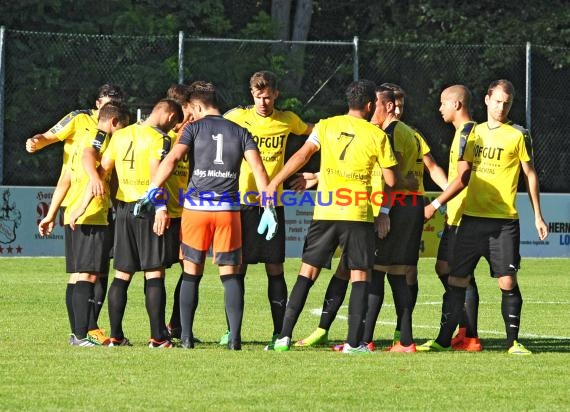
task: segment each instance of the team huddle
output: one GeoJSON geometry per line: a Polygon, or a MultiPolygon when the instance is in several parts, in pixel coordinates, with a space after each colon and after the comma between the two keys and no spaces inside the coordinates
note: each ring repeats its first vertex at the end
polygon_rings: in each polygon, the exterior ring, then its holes
{"type": "Polygon", "coordinates": [[[70,274],[66,292],[66,304],[71,330],[71,346],[129,346],[122,324],[130,281],[137,270],[145,274],[145,302],[150,324],[149,348],[169,348],[177,338],[182,348],[193,348],[200,340],[192,332],[206,256],[210,250],[223,284],[227,329],[219,343],[232,350],[240,350],[244,302],[244,279],[249,264],[264,263],[268,281],[267,293],[274,327],[266,350],[287,351],[293,346],[322,345],[328,343],[328,332],[351,284],[346,342],[332,348],[347,354],[374,352],[374,329],[383,303],[385,277],[391,287],[398,319],[390,352],[483,350],[477,331],[478,294],[473,272],[481,256],[486,258],[502,292],[502,307],[509,355],[531,354],[518,340],[522,299],[516,277],[519,266],[519,224],[515,201],[519,173],[523,171],[540,240],[547,236],[547,227],[541,214],[538,181],[532,162],[530,133],[507,119],[515,91],[509,80],[493,81],[485,97],[488,121],[478,125],[470,117],[471,92],[463,85],[454,85],[442,91],[440,111],[445,122],[454,124],[456,132],[451,145],[448,174],[437,165],[422,134],[400,120],[404,109],[404,90],[391,82],[377,86],[369,80],[354,81],[346,88],[347,114],[322,119],[314,126],[293,113],[274,108],[279,94],[276,75],[265,70],[252,74],[249,87],[255,104],[221,113],[216,86],[204,81],[172,86],[144,121],[131,125],[122,90],[113,84],[100,87],[95,109],[73,111],[47,132],[27,140],[26,148],[30,153],[64,140],[63,168],[47,215],[39,224],[40,235],[51,234],[58,209],[64,207],[66,271],[70,274]],[[445,230],[438,251],[436,271],[444,287],[440,332],[436,338],[418,346],[413,339],[412,316],[418,294],[417,268],[423,223],[446,203],[447,209],[445,230]],[[305,242],[298,276],[289,296],[284,274],[285,230],[283,183],[301,169],[318,150],[322,154],[319,173],[298,173],[290,185],[297,192],[318,185],[317,191],[332,194],[331,204],[316,204],[305,242]],[[342,257],[325,293],[321,318],[317,329],[308,337],[292,342],[294,328],[312,286],[323,267],[328,269],[338,246],[342,257]],[[165,270],[178,263],[183,268],[174,293],[171,319],[166,323],[165,270]],[[430,205],[422,202],[424,170],[443,191],[430,205]],[[339,188],[345,193],[383,193],[384,201],[338,201],[339,188]],[[288,135],[309,136],[301,148],[284,163],[288,135]],[[109,337],[97,324],[106,294],[110,324],[109,337]],[[107,291],[110,257],[116,273],[107,291]],[[248,202],[240,203],[240,193],[249,195],[248,202]]]}

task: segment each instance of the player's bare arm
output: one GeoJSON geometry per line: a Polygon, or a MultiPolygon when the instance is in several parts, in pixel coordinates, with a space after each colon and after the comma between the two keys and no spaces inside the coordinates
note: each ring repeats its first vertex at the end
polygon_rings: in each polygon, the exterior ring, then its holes
{"type": "Polygon", "coordinates": [[[318,181],[318,173],[302,172],[304,173],[296,173],[294,179],[290,182],[290,186],[293,191],[300,192],[309,189],[317,185],[318,181]]]}
{"type": "Polygon", "coordinates": [[[284,166],[270,182],[267,188],[267,192],[272,193],[276,191],[278,186],[286,180],[290,176],[302,167],[309,161],[313,154],[317,152],[319,149],[316,144],[310,141],[306,141],[304,145],[296,152],[291,157],[284,166]]]}
{"type": "Polygon", "coordinates": [[[266,190],[270,180],[262,161],[260,154],[257,150],[248,150],[244,152],[244,157],[250,166],[255,179],[256,185],[260,192],[266,192],[267,197],[272,197],[273,193],[266,190]]]}
{"type": "Polygon", "coordinates": [[[37,134],[30,138],[26,142],[26,149],[29,153],[33,153],[42,149],[49,145],[59,141],[59,139],[53,133],[48,131],[42,134],[37,134]]]}
{"type": "Polygon", "coordinates": [[[56,216],[59,209],[71,185],[71,173],[64,167],[61,173],[55,190],[53,194],[50,206],[45,218],[38,225],[39,234],[43,237],[52,233],[56,216]]]}
{"type": "Polygon", "coordinates": [[[445,172],[436,162],[431,153],[429,153],[425,155],[424,154],[423,159],[425,168],[429,173],[432,180],[443,190],[448,186],[447,176],[445,172]]]}
{"type": "Polygon", "coordinates": [[[89,185],[87,190],[92,192],[93,196],[100,196],[104,195],[105,191],[105,183],[100,177],[96,167],[99,155],[96,149],[92,147],[86,147],[83,152],[82,159],[82,164],[84,168],[90,179],[89,185]]]}
{"type": "Polygon", "coordinates": [[[463,160],[457,162],[457,171],[458,173],[455,179],[450,182],[445,190],[431,203],[424,207],[424,218],[428,220],[432,218],[436,211],[440,206],[445,204],[457,196],[467,185],[469,181],[471,172],[471,163],[463,160]]]}
{"type": "Polygon", "coordinates": [[[535,226],[540,240],[544,240],[548,235],[548,227],[545,222],[541,212],[540,199],[540,194],[538,178],[534,167],[532,161],[530,162],[521,162],[522,169],[524,173],[525,184],[529,195],[530,202],[534,212],[535,220],[535,226]]]}

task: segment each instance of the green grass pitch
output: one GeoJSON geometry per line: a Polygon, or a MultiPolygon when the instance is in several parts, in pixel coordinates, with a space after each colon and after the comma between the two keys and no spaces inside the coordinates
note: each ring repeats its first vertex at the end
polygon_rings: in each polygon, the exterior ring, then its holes
{"type": "MultiPolygon", "coordinates": [[[[192,350],[173,349],[151,350],[146,346],[149,330],[142,289],[142,274],[137,274],[130,288],[124,330],[135,346],[123,348],[81,348],[68,346],[68,325],[64,301],[66,277],[63,258],[0,258],[0,406],[2,410],[291,410],[329,411],[334,410],[570,410],[570,276],[568,259],[524,259],[519,278],[524,301],[520,341],[535,354],[527,357],[507,356],[504,344],[504,328],[500,310],[500,294],[496,280],[489,278],[487,265],[481,262],[476,273],[481,297],[479,327],[485,350],[481,353],[437,353],[391,354],[378,351],[369,356],[349,356],[333,352],[327,347],[295,349],[285,353],[264,352],[263,348],[272,333],[264,270],[261,265],[250,266],[246,282],[246,307],[243,329],[244,346],[242,352],[230,352],[216,344],[225,329],[222,288],[216,269],[208,264],[200,290],[200,299],[194,333],[204,342],[192,350]]],[[[420,292],[414,315],[414,334],[418,344],[435,337],[438,329],[442,289],[433,269],[434,259],[421,259],[419,269],[420,292]]],[[[302,338],[316,328],[323,295],[331,272],[325,269],[312,289],[294,333],[294,340],[302,338]]],[[[386,297],[376,330],[377,346],[386,346],[393,332],[395,316],[390,290],[386,283],[386,297]]],[[[345,339],[347,309],[344,305],[329,334],[334,343],[345,339]]],[[[287,259],[286,274],[290,291],[295,280],[300,263],[299,259],[287,259]]],[[[167,272],[168,317],[172,293],[179,274],[177,267],[167,272]]],[[[101,326],[108,329],[107,308],[101,314],[101,326]]]]}

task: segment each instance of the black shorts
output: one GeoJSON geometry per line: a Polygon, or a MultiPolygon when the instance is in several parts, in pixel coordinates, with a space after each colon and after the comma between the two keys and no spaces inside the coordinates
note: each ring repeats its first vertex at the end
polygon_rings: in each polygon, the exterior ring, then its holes
{"type": "Polygon", "coordinates": [[[283,263],[285,260],[285,227],[284,206],[275,206],[277,216],[278,226],[277,231],[273,239],[267,241],[264,234],[261,235],[256,232],[263,212],[263,208],[256,206],[241,206],[241,216],[243,255],[242,260],[243,264],[270,263],[283,263]]]}
{"type": "Polygon", "coordinates": [[[449,262],[452,255],[453,249],[457,239],[458,226],[445,224],[441,239],[440,240],[437,253],[437,260],[449,262]]]}
{"type": "Polygon", "coordinates": [[[480,258],[484,257],[489,263],[491,276],[498,277],[505,275],[515,275],[520,267],[520,256],[519,252],[520,238],[520,228],[518,219],[504,219],[464,216],[460,223],[450,262],[450,275],[458,277],[464,277],[472,275],[480,258]]]}
{"type": "Polygon", "coordinates": [[[146,271],[164,268],[166,248],[165,236],[157,236],[153,231],[154,217],[154,213],[150,213],[143,218],[134,217],[132,212],[135,202],[127,203],[119,201],[117,206],[114,248],[115,255],[114,260],[114,268],[120,271],[131,273],[139,271],[146,271]]]}
{"type": "Polygon", "coordinates": [[[109,263],[108,246],[111,242],[108,226],[96,225],[77,225],[75,230],[71,230],[68,224],[65,227],[65,241],[66,269],[67,273],[108,273],[109,269],[109,263]]]}
{"type": "Polygon", "coordinates": [[[181,225],[181,217],[176,218],[172,218],[170,222],[170,227],[165,231],[164,235],[166,244],[165,261],[165,267],[170,268],[174,264],[180,262],[180,251],[181,237],[180,233],[181,225]]]}
{"type": "Polygon", "coordinates": [[[404,205],[397,203],[391,208],[389,215],[390,219],[390,231],[387,236],[383,239],[376,238],[375,264],[384,266],[401,265],[408,265],[413,266],[417,265],[419,258],[419,252],[424,220],[424,201],[423,196],[414,196],[408,195],[403,198],[404,205]]]}
{"type": "Polygon", "coordinates": [[[108,246],[109,254],[109,259],[113,258],[114,254],[114,244],[115,222],[115,214],[113,208],[110,208],[108,212],[108,226],[110,235],[109,239],[110,239],[108,246]]]}
{"type": "Polygon", "coordinates": [[[342,250],[342,256],[347,269],[352,270],[367,270],[372,269],[374,257],[374,225],[370,222],[342,221],[328,220],[313,220],[310,225],[304,244],[302,256],[302,261],[312,266],[319,268],[331,269],[331,261],[337,247],[340,246],[342,250]]]}

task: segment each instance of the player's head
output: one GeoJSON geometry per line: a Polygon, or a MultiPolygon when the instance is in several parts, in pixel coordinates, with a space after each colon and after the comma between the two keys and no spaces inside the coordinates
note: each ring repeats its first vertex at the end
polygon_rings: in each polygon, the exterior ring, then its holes
{"type": "Polygon", "coordinates": [[[487,106],[487,110],[488,118],[503,123],[507,121],[508,114],[512,106],[515,93],[513,84],[509,80],[501,79],[492,82],[489,86],[485,99],[485,103],[487,106]]]}
{"type": "Polygon", "coordinates": [[[381,127],[390,114],[394,115],[395,109],[395,100],[396,102],[395,92],[391,89],[381,85],[376,88],[376,106],[371,122],[381,127]]]}
{"type": "Polygon", "coordinates": [[[258,114],[264,117],[269,116],[273,113],[275,102],[279,95],[279,92],[277,86],[277,77],[273,72],[267,71],[258,71],[251,76],[250,81],[250,89],[254,102],[255,109],[258,114]]]}
{"type": "Polygon", "coordinates": [[[147,122],[153,126],[157,127],[164,132],[168,132],[173,129],[175,125],[183,120],[184,116],[181,105],[175,99],[164,98],[156,103],[149,117],[145,123],[147,122]]]}
{"type": "Polygon", "coordinates": [[[219,100],[215,85],[213,83],[205,81],[195,81],[190,86],[190,96],[189,98],[193,119],[198,120],[206,116],[210,110],[219,110],[219,100]]]}
{"type": "Polygon", "coordinates": [[[174,128],[177,131],[179,127],[186,122],[193,121],[191,108],[190,103],[190,94],[191,88],[189,85],[181,84],[173,84],[167,91],[167,95],[166,97],[177,101],[181,105],[184,114],[184,118],[182,122],[174,128]]]}
{"type": "Polygon", "coordinates": [[[124,99],[124,93],[120,86],[113,84],[104,84],[99,88],[98,93],[98,97],[96,100],[96,108],[99,109],[106,103],[113,101],[117,101],[122,102],[124,99]]]}
{"type": "Polygon", "coordinates": [[[98,116],[98,128],[108,133],[112,133],[117,130],[127,126],[130,121],[130,114],[127,106],[122,102],[112,101],[105,104],[100,108],[98,116]]]}
{"type": "Polygon", "coordinates": [[[405,93],[404,89],[400,86],[396,84],[392,83],[382,83],[381,86],[393,91],[395,95],[395,108],[394,112],[397,119],[399,120],[403,116],[404,110],[405,97],[405,93]]]}
{"type": "Polygon", "coordinates": [[[465,115],[469,115],[471,103],[471,94],[468,88],[463,85],[453,85],[443,90],[441,94],[439,111],[443,119],[446,123],[453,123],[458,114],[465,115]]]}
{"type": "Polygon", "coordinates": [[[362,112],[366,120],[370,120],[375,110],[376,99],[376,95],[375,91],[376,87],[375,83],[369,80],[361,79],[353,82],[347,87],[346,92],[345,92],[349,110],[356,110],[362,112]]]}

